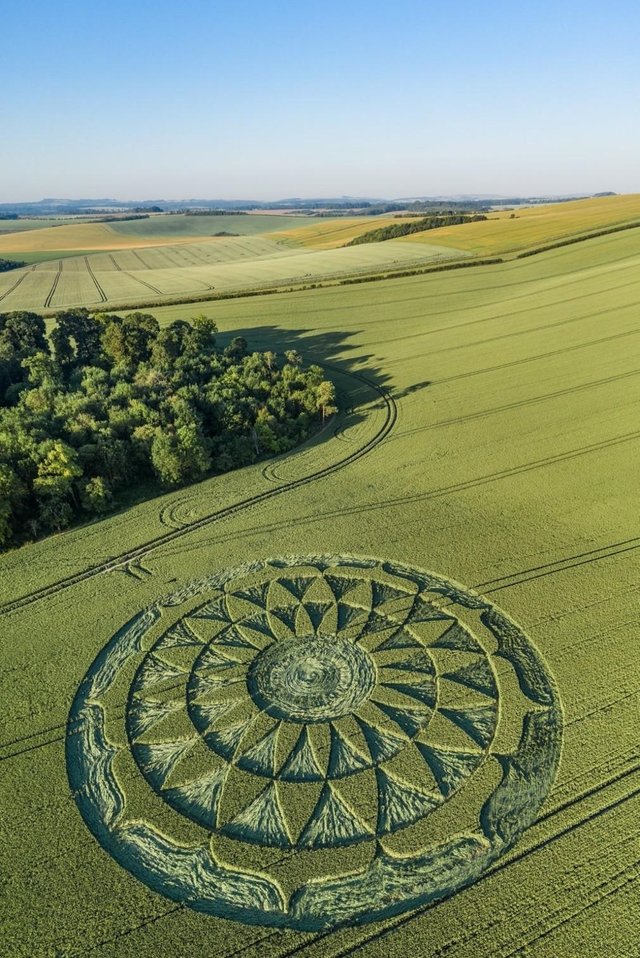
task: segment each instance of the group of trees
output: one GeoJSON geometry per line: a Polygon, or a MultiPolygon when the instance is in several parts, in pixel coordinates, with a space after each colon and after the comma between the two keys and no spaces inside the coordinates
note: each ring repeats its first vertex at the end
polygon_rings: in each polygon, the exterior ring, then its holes
{"type": "Polygon", "coordinates": [[[482,214],[467,215],[463,214],[452,214],[450,215],[437,215],[419,218],[409,222],[394,224],[369,231],[354,238],[344,245],[351,246],[384,241],[411,234],[446,226],[457,225],[465,223],[486,220],[486,216],[482,214]]]}
{"type": "Polygon", "coordinates": [[[146,483],[153,489],[182,485],[212,472],[224,472],[287,450],[308,436],[317,422],[335,411],[335,390],[318,366],[305,367],[295,349],[280,356],[271,351],[249,352],[246,340],[237,336],[223,349],[216,345],[216,324],[204,315],[190,322],[178,320],[163,328],[151,314],[91,315],[83,308],[59,312],[49,337],[42,317],[29,311],[0,314],[0,547],[67,527],[75,518],[102,514],[112,509],[124,492],[146,483]]]}
{"type": "Polygon", "coordinates": [[[3,272],[19,268],[27,264],[23,261],[11,260],[0,258],[0,272],[3,272]]]}

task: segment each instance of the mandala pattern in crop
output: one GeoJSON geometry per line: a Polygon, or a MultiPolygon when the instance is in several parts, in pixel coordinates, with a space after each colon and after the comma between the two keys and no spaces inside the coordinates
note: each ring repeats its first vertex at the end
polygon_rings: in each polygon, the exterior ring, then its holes
{"type": "Polygon", "coordinates": [[[516,625],[482,597],[447,579],[403,565],[356,557],[305,556],[254,563],[195,583],[145,609],[115,635],[98,656],[80,686],[68,722],[67,759],[70,782],[86,824],[111,856],[153,889],[196,910],[249,923],[313,930],[386,917],[449,895],[476,879],[532,823],[554,780],[560,751],[561,711],[552,677],[536,649],[516,625]]]}

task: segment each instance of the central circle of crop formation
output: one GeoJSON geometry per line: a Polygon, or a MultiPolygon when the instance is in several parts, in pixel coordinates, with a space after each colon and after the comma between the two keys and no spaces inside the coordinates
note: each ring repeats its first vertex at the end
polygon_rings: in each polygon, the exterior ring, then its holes
{"type": "Polygon", "coordinates": [[[534,821],[554,779],[560,754],[561,710],[554,681],[540,654],[520,628],[489,601],[453,581],[412,566],[371,558],[323,555],[276,558],[217,573],[153,603],[121,628],[101,650],[79,687],[70,713],[66,748],[69,783],[84,820],[99,842],[118,862],[155,891],[200,912],[243,922],[312,931],[388,917],[449,895],[478,878],[534,821]]]}
{"type": "Polygon", "coordinates": [[[370,695],[376,683],[376,669],[372,659],[365,650],[334,635],[293,638],[271,645],[255,659],[249,671],[247,683],[251,695],[258,706],[274,717],[301,723],[327,721],[351,714],[370,695]]]}

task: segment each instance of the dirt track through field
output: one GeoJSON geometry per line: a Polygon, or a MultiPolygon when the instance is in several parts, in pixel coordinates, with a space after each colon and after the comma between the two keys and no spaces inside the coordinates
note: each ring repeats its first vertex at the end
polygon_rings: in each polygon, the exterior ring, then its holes
{"type": "Polygon", "coordinates": [[[20,275],[16,282],[1,295],[0,296],[0,302],[4,299],[15,290],[19,287],[26,277],[36,269],[35,265],[20,275]]]}
{"type": "Polygon", "coordinates": [[[43,305],[46,309],[50,306],[56,291],[57,286],[59,282],[62,272],[63,266],[62,259],[58,263],[57,271],[54,278],[52,285],[46,298],[43,305]]]}
{"type": "Polygon", "coordinates": [[[158,295],[162,295],[161,291],[156,287],[150,284],[131,273],[123,269],[117,262],[113,255],[110,255],[109,257],[116,271],[147,288],[158,295]]]}

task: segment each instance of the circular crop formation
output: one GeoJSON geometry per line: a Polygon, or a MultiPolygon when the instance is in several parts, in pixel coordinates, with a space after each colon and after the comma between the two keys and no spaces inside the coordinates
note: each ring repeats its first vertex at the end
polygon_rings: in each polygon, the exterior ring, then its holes
{"type": "Polygon", "coordinates": [[[81,684],[69,715],[66,760],[71,787],[86,823],[103,847],[123,866],[156,891],[199,911],[248,923],[313,930],[380,919],[447,896],[473,881],[531,825],[555,778],[561,743],[561,710],[553,681],[539,653],[518,627],[484,598],[447,579],[405,565],[358,557],[306,556],[256,562],[191,584],[139,613],[100,652],[81,684]]]}

